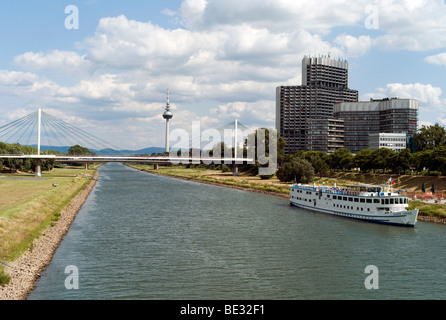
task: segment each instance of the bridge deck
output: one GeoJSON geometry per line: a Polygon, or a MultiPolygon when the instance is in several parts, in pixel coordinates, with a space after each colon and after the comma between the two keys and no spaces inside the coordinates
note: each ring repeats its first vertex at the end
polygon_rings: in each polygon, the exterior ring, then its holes
{"type": "Polygon", "coordinates": [[[155,156],[157,157],[147,156],[69,156],[47,155],[0,155],[0,159],[53,159],[58,162],[73,162],[82,163],[105,162],[142,162],[158,164],[169,163],[179,163],[184,164],[188,163],[195,164],[202,163],[215,164],[219,164],[223,163],[228,164],[254,163],[252,158],[224,158],[202,157],[198,158],[190,157],[163,157],[155,156]]]}

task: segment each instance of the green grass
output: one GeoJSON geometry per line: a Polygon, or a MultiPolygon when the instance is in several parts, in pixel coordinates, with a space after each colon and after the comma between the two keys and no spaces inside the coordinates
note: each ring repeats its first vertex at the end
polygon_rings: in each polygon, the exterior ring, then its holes
{"type": "Polygon", "coordinates": [[[410,201],[409,210],[415,209],[419,209],[419,215],[426,216],[444,218],[446,218],[446,206],[442,204],[433,204],[427,203],[417,200],[415,201],[410,201]]]}
{"type": "MultiPolygon", "coordinates": [[[[54,225],[60,217],[62,211],[74,198],[80,192],[88,185],[92,179],[84,174],[92,175],[96,171],[92,169],[87,170],[83,168],[68,167],[64,168],[56,168],[49,172],[44,172],[41,180],[8,180],[4,178],[0,179],[0,218],[0,261],[13,261],[31,246],[33,240],[39,237],[45,229],[54,225]]],[[[21,174],[7,175],[7,177],[33,177],[33,175],[21,174]]]]}

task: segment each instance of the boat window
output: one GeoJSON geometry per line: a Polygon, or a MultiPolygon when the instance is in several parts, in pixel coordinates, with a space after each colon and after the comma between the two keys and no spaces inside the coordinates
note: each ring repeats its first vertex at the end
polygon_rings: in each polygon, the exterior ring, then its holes
{"type": "Polygon", "coordinates": [[[343,201],[347,201],[347,197],[343,197],[343,201]]]}
{"type": "MultiPolygon", "coordinates": [[[[362,197],[360,200],[361,203],[364,203],[365,201],[364,197],[363,199],[362,197]]],[[[369,200],[369,199],[368,198],[368,200],[369,200]]]]}
{"type": "Polygon", "coordinates": [[[327,198],[330,198],[330,195],[327,195],[327,198]]]}
{"type": "Polygon", "coordinates": [[[337,196],[335,195],[333,195],[333,199],[337,199],[337,196]]]}
{"type": "Polygon", "coordinates": [[[385,203],[386,205],[389,204],[389,199],[385,199],[385,203]]]}
{"type": "Polygon", "coordinates": [[[353,201],[353,199],[354,198],[350,197],[349,196],[348,201],[353,201]]]}
{"type": "Polygon", "coordinates": [[[367,204],[368,203],[372,203],[372,199],[366,199],[367,204]]]}
{"type": "Polygon", "coordinates": [[[359,199],[358,198],[354,198],[354,202],[359,202],[359,199]]]}
{"type": "Polygon", "coordinates": [[[390,199],[388,200],[390,200],[390,204],[394,204],[394,199],[392,198],[390,199]]]}
{"type": "Polygon", "coordinates": [[[373,199],[373,203],[378,204],[380,203],[380,200],[378,199],[373,199]]]}
{"type": "Polygon", "coordinates": [[[395,198],[395,204],[399,204],[399,198],[395,198]]]}
{"type": "Polygon", "coordinates": [[[385,204],[385,200],[383,199],[381,199],[381,204],[385,204]]]}

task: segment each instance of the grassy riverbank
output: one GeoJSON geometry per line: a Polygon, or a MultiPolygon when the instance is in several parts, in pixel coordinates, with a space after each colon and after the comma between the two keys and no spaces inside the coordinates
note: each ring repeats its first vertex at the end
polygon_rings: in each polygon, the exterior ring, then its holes
{"type": "MultiPolygon", "coordinates": [[[[141,164],[131,164],[133,168],[146,171],[151,173],[192,180],[208,183],[212,183],[272,194],[287,197],[289,196],[289,187],[290,183],[284,183],[275,178],[264,180],[257,176],[252,176],[241,174],[237,176],[233,176],[232,172],[223,172],[220,170],[212,170],[200,167],[186,168],[186,166],[159,166],[158,170],[153,170],[153,165],[141,164]]],[[[389,177],[389,175],[348,173],[338,172],[329,177],[316,177],[315,183],[319,185],[323,183],[328,186],[333,184],[342,185],[363,183],[368,184],[383,184],[389,177]]],[[[397,182],[395,189],[403,189],[412,192],[421,192],[421,187],[423,183],[427,186],[434,184],[440,190],[446,190],[446,177],[420,176],[391,176],[397,182]]],[[[410,208],[419,208],[419,220],[432,221],[437,222],[446,223],[446,205],[442,204],[430,204],[420,201],[410,201],[410,208]]]]}
{"type": "MultiPolygon", "coordinates": [[[[68,167],[64,168],[56,168],[49,172],[43,172],[41,178],[37,178],[32,174],[2,174],[0,180],[0,263],[7,264],[21,256],[26,251],[32,248],[33,241],[41,236],[43,232],[58,221],[61,213],[71,202],[90,182],[92,177],[96,172],[95,168],[86,171],[83,167],[68,167]]],[[[0,281],[4,282],[8,280],[5,269],[0,264],[0,281]]]]}

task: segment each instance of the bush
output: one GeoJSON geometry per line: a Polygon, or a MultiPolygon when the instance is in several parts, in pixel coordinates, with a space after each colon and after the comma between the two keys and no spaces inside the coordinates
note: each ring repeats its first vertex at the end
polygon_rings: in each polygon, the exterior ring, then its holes
{"type": "Polygon", "coordinates": [[[11,279],[9,275],[6,273],[2,267],[0,267],[0,286],[4,286],[9,283],[11,279]]]}
{"type": "Polygon", "coordinates": [[[232,170],[225,164],[224,163],[221,167],[222,172],[229,172],[232,170]]]}
{"type": "Polygon", "coordinates": [[[272,175],[260,175],[260,178],[263,180],[267,180],[272,178],[273,176],[274,178],[274,174],[270,174],[272,175]]]}
{"type": "Polygon", "coordinates": [[[307,160],[299,158],[293,158],[277,171],[276,175],[279,180],[283,182],[290,182],[294,180],[301,183],[307,183],[313,181],[315,176],[314,169],[310,163],[307,160]]]}

